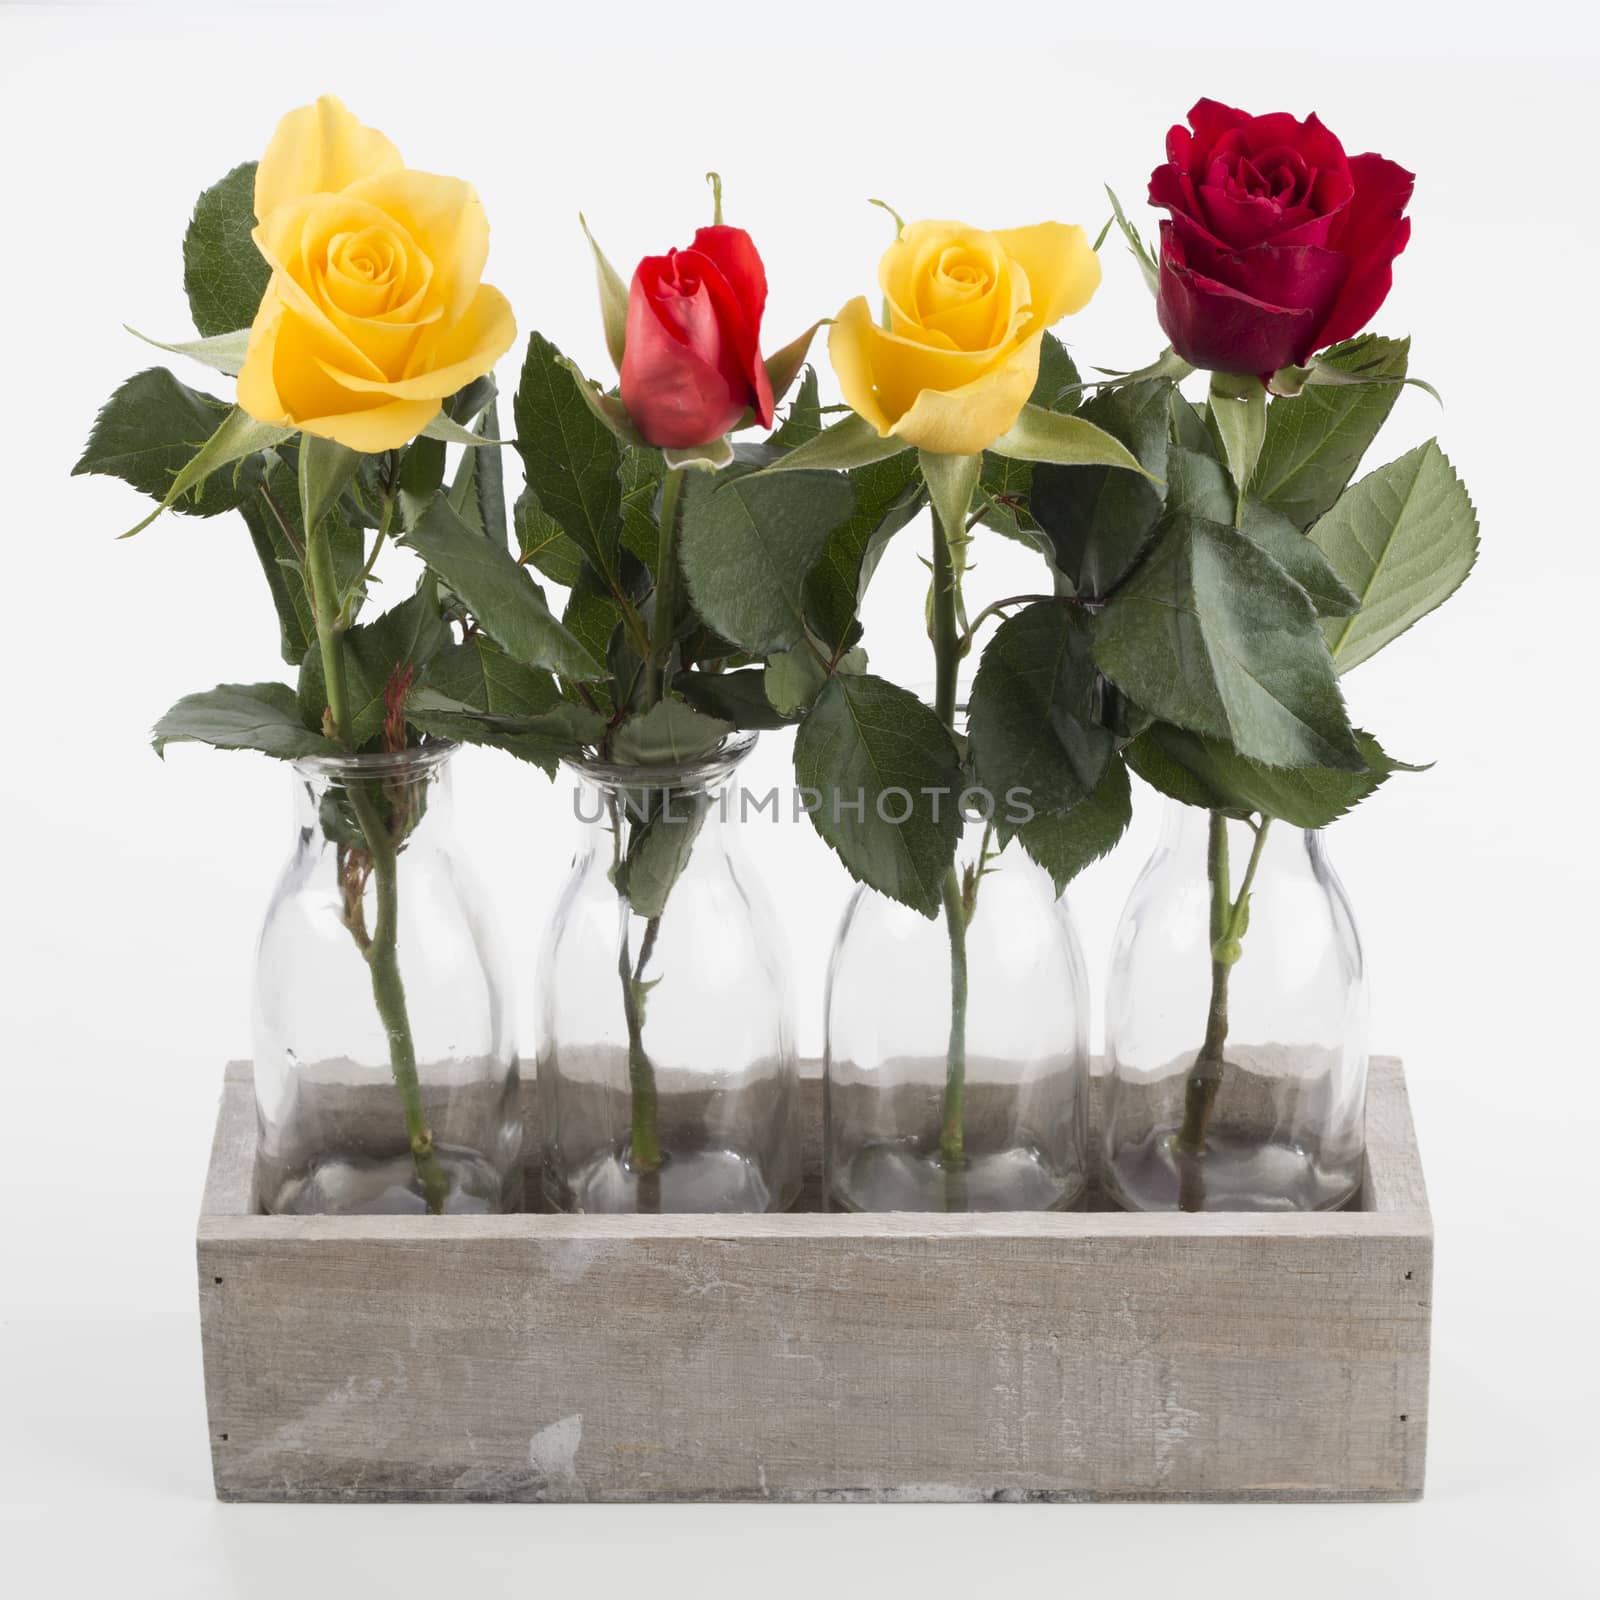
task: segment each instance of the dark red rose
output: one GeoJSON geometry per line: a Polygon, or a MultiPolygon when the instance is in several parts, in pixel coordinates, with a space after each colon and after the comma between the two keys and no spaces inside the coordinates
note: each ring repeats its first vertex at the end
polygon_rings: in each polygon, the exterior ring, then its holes
{"type": "Polygon", "coordinates": [[[662,448],[689,448],[720,439],[749,409],[762,427],[771,427],[774,398],[758,345],[767,291],[763,262],[747,232],[737,228],[718,225],[699,229],[690,248],[642,259],[631,281],[620,389],[622,401],[636,426],[651,443],[662,448]]]}
{"type": "Polygon", "coordinates": [[[1161,225],[1158,317],[1177,354],[1196,367],[1229,373],[1266,375],[1284,366],[1304,364],[1314,352],[1362,330],[1392,287],[1392,262],[1408,242],[1411,222],[1403,214],[1413,191],[1414,175],[1376,153],[1347,157],[1338,138],[1312,114],[1304,123],[1283,112],[1257,117],[1204,98],[1188,113],[1191,127],[1173,126],[1167,137],[1167,162],[1152,174],[1148,199],[1171,214],[1161,225]]]}

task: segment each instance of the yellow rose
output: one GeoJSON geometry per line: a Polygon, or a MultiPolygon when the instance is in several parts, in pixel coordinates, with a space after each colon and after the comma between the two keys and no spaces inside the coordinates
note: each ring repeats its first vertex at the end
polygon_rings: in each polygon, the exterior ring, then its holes
{"type": "Polygon", "coordinates": [[[486,213],[469,183],[407,169],[387,137],[358,123],[337,98],[326,96],[282,119],[257,169],[254,241],[274,270],[252,327],[238,385],[238,404],[257,421],[292,427],[370,454],[406,444],[440,413],[442,400],[490,370],[516,338],[513,314],[503,295],[480,281],[489,246],[486,213]]]}
{"type": "Polygon", "coordinates": [[[830,331],[829,353],[847,403],[885,438],[892,435],[933,453],[976,455],[1012,427],[1036,384],[1043,330],[1086,304],[1101,280],[1100,263],[1081,227],[1053,223],[989,233],[952,222],[925,221],[907,225],[880,261],[879,277],[886,306],[886,327],[875,323],[864,296],[847,303],[830,331]]]}

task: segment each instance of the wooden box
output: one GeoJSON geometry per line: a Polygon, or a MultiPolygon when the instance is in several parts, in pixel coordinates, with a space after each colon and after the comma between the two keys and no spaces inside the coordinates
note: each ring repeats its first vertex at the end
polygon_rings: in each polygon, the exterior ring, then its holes
{"type": "MultiPolygon", "coordinates": [[[[1433,1254],[1431,1224],[1400,1063],[1378,1058],[1371,1068],[1368,1173],[1358,1208],[1323,1214],[1132,1215],[1100,1210],[1066,1214],[846,1215],[803,1209],[776,1216],[690,1217],[287,1218],[257,1214],[252,1189],[255,1121],[249,1065],[228,1068],[197,1239],[206,1389],[216,1490],[223,1500],[784,1500],[788,1501],[1145,1500],[1408,1500],[1423,1491],[1433,1254]]],[[[818,1168],[820,1084],[805,1082],[808,1170],[818,1168]]]]}

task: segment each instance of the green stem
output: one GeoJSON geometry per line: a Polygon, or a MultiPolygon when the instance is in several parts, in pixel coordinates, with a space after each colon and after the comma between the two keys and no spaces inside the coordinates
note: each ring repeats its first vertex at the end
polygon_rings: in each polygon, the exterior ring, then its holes
{"type": "Polygon", "coordinates": [[[968,998],[968,972],[966,946],[967,919],[955,867],[948,868],[941,890],[949,941],[951,972],[951,1012],[940,1142],[941,1161],[950,1170],[965,1164],[964,1121],[964,1092],[966,1072],[966,1021],[968,998]]]}
{"type": "Polygon", "coordinates": [[[677,607],[678,583],[677,541],[679,529],[681,496],[686,468],[668,469],[663,482],[660,511],[653,623],[648,660],[649,674],[649,693],[652,705],[661,698],[665,688],[665,673],[671,650],[674,619],[677,607]]]}
{"type": "MultiPolygon", "coordinates": [[[[968,979],[966,948],[967,920],[957,870],[953,864],[947,871],[941,892],[950,950],[951,1013],[940,1141],[941,1159],[947,1168],[957,1168],[965,1162],[964,1105],[968,979]]],[[[948,532],[934,515],[932,630],[936,669],[935,710],[947,729],[954,733],[960,646],[957,588],[948,532]]]]}
{"type": "Polygon", "coordinates": [[[1204,1040],[1186,1079],[1184,1119],[1172,1142],[1184,1165],[1180,1180],[1180,1207],[1185,1210],[1201,1210],[1204,1200],[1204,1178],[1200,1170],[1209,1124],[1223,1080],[1229,1023],[1228,999],[1231,970],[1243,954],[1241,944],[1251,891],[1271,823],[1265,816],[1255,827],[1254,841],[1237,896],[1231,893],[1227,817],[1220,811],[1211,811],[1208,821],[1207,871],[1211,890],[1210,930],[1212,963],[1212,981],[1204,1040]]]}
{"type": "MultiPolygon", "coordinates": [[[[438,1157],[423,1110],[414,1043],[398,960],[397,850],[364,779],[356,775],[347,786],[352,807],[364,835],[372,864],[378,914],[370,942],[364,947],[375,1003],[388,1038],[392,1076],[401,1098],[409,1145],[429,1213],[443,1213],[450,1185],[438,1157]]],[[[348,750],[350,721],[343,630],[331,551],[325,528],[307,528],[307,573],[323,668],[331,737],[348,750]]]]}
{"type": "MultiPolygon", "coordinates": [[[[658,1173],[663,1163],[658,1124],[658,1096],[654,1066],[643,1040],[644,1015],[639,999],[641,976],[652,952],[659,927],[659,917],[648,920],[636,968],[631,958],[629,931],[632,913],[624,900],[618,963],[625,1022],[628,1034],[628,1066],[630,1093],[630,1131],[629,1164],[640,1176],[640,1209],[657,1209],[659,1200],[652,1206],[646,1180],[658,1173]]],[[[608,800],[613,826],[615,862],[619,867],[622,859],[622,812],[614,797],[608,800]]]]}

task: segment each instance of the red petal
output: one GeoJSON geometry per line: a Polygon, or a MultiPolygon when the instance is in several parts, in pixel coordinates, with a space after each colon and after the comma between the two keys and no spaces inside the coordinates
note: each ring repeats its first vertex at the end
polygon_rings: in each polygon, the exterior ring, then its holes
{"type": "MultiPolygon", "coordinates": [[[[660,280],[667,258],[655,257],[641,262],[630,287],[625,349],[620,388],[624,406],[646,439],[661,448],[690,448],[725,435],[746,409],[748,382],[737,369],[731,378],[721,354],[732,353],[726,342],[707,349],[705,334],[716,335],[716,290],[701,280],[707,303],[680,318],[681,306],[666,316],[656,302],[663,296],[660,280]]],[[[710,274],[727,294],[726,284],[712,267],[710,274]]]]}
{"type": "Polygon", "coordinates": [[[742,229],[721,225],[699,228],[690,248],[714,262],[737,297],[754,339],[758,342],[767,298],[767,282],[762,260],[749,234],[742,229]]]}
{"type": "Polygon", "coordinates": [[[1344,340],[1361,331],[1384,302],[1392,286],[1392,263],[1409,241],[1411,224],[1403,213],[1412,196],[1415,180],[1412,173],[1380,155],[1368,153],[1351,158],[1349,165],[1356,189],[1329,243],[1351,259],[1351,272],[1317,339],[1317,348],[1344,340]]]}
{"type": "Polygon", "coordinates": [[[1316,326],[1315,314],[1308,309],[1271,305],[1194,270],[1186,264],[1183,245],[1170,222],[1163,222],[1158,313],[1160,323],[1178,354],[1194,366],[1213,371],[1260,375],[1297,362],[1309,351],[1316,326]]]}

